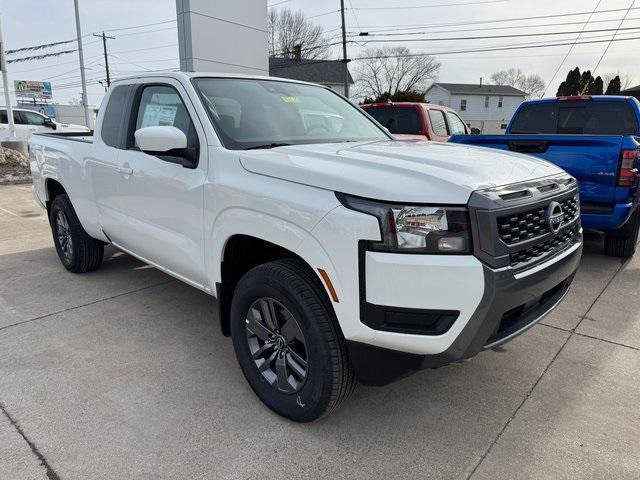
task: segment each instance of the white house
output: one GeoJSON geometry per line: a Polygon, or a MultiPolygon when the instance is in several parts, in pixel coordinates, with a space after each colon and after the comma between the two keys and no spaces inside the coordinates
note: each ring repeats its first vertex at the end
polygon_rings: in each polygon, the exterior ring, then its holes
{"type": "Polygon", "coordinates": [[[526,93],[514,87],[503,85],[464,84],[454,83],[435,83],[426,91],[426,102],[447,106],[457,110],[470,128],[478,128],[483,134],[498,134],[504,132],[517,107],[525,100],[526,93]]]}

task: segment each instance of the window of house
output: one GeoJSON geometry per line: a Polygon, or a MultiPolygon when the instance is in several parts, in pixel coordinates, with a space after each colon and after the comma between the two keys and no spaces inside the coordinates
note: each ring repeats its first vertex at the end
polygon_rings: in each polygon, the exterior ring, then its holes
{"type": "Polygon", "coordinates": [[[498,100],[498,108],[502,108],[503,106],[503,96],[500,96],[498,100]]]}
{"type": "Polygon", "coordinates": [[[429,117],[434,134],[438,136],[448,136],[446,121],[445,122],[444,112],[440,110],[436,110],[430,109],[428,112],[429,117]]]}
{"type": "Polygon", "coordinates": [[[467,100],[465,99],[461,99],[460,104],[460,110],[462,111],[466,111],[467,109],[467,100]]]}
{"type": "Polygon", "coordinates": [[[489,106],[490,97],[489,96],[485,96],[485,108],[488,108],[489,106]]]}

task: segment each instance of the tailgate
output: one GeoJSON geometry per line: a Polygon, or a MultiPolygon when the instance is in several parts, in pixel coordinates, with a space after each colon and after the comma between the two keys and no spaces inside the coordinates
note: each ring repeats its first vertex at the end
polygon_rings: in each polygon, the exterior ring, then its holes
{"type": "Polygon", "coordinates": [[[582,202],[606,203],[615,203],[616,183],[624,136],[592,135],[463,135],[452,137],[451,141],[457,143],[502,149],[537,156],[554,164],[565,170],[578,180],[582,202]]]}

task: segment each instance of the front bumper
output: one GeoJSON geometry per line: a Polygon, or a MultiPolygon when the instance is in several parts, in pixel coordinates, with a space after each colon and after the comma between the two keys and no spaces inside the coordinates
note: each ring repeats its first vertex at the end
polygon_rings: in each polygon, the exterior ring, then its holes
{"type": "MultiPolygon", "coordinates": [[[[403,352],[396,348],[392,349],[354,341],[347,341],[350,357],[360,382],[369,385],[383,385],[417,370],[438,367],[474,356],[481,351],[505,343],[530,328],[552,310],[566,294],[580,261],[582,250],[582,234],[580,233],[569,247],[544,263],[525,271],[517,272],[511,267],[493,269],[482,263],[482,273],[484,280],[484,291],[473,313],[469,316],[463,326],[457,329],[465,319],[456,317],[446,332],[434,331],[435,336],[421,335],[425,342],[436,341],[455,332],[455,338],[446,349],[434,354],[420,354],[403,352]]],[[[402,324],[402,309],[380,307],[368,301],[362,301],[363,323],[380,325],[386,315],[392,310],[395,324],[402,324]]],[[[433,318],[433,314],[452,315],[449,311],[425,311],[423,317],[413,308],[405,323],[410,324],[421,318],[433,318]]],[[[404,335],[389,331],[380,333],[388,338],[391,334],[415,340],[418,335],[404,335]]],[[[469,293],[463,287],[457,292],[461,300],[469,293]]],[[[440,316],[435,319],[436,329],[444,317],[440,316]]],[[[459,315],[464,317],[464,310],[459,315]]]]}

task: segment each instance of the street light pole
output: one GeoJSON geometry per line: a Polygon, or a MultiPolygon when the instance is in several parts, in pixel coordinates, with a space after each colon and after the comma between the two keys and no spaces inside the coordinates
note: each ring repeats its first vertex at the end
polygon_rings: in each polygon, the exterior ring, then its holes
{"type": "Polygon", "coordinates": [[[8,77],[7,79],[6,63],[2,33],[1,26],[1,19],[0,22],[0,68],[2,71],[2,77],[4,92],[5,102],[7,114],[7,119],[9,127],[9,138],[14,138],[16,137],[14,120],[10,97],[9,88],[8,77]]]}
{"type": "Polygon", "coordinates": [[[77,37],[79,59],[81,79],[82,89],[82,101],[84,108],[85,126],[90,127],[89,118],[89,112],[87,94],[87,89],[85,72],[83,52],[82,36],[81,31],[79,9],[78,4],[78,0],[74,0],[75,16],[76,23],[77,37]]]}

